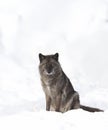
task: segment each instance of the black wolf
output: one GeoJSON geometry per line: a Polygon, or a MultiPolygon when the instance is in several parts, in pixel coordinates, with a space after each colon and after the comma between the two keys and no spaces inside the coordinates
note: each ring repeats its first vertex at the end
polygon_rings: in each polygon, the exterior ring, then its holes
{"type": "Polygon", "coordinates": [[[41,80],[42,86],[45,94],[46,100],[46,110],[50,111],[51,110],[61,112],[65,112],[69,110],[74,109],[82,108],[84,110],[91,112],[97,112],[104,111],[97,108],[94,108],[86,106],[80,105],[80,101],[78,92],[75,91],[72,84],[71,83],[69,79],[63,71],[59,62],[58,59],[59,54],[57,53],[53,55],[45,55],[39,54],[39,61],[40,59],[39,69],[41,80]]]}

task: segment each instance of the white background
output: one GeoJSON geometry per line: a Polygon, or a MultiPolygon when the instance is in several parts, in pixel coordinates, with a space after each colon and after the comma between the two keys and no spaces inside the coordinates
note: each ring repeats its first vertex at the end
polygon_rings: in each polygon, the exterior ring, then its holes
{"type": "Polygon", "coordinates": [[[77,130],[82,129],[94,129],[107,130],[108,128],[107,122],[108,118],[108,58],[108,1],[106,0],[46,0],[0,0],[0,123],[0,129],[6,130],[7,128],[12,130],[17,129],[48,129],[66,130],[73,129],[77,130]],[[39,62],[38,55],[39,53],[48,54],[53,54],[57,52],[59,53],[59,60],[64,71],[67,74],[75,88],[80,94],[80,99],[82,104],[100,108],[106,111],[103,113],[96,113],[92,114],[81,110],[73,110],[68,112],[64,114],[53,112],[45,112],[45,101],[44,94],[41,87],[39,74],[38,69],[39,62]]]}

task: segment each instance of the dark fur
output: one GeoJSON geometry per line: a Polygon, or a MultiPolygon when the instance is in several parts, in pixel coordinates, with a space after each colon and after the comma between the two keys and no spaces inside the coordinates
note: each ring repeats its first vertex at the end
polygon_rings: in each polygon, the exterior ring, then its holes
{"type": "Polygon", "coordinates": [[[60,112],[65,112],[72,109],[76,109],[81,108],[87,111],[93,112],[97,111],[102,111],[102,110],[95,108],[88,107],[86,106],[80,105],[80,101],[78,92],[75,91],[69,79],[65,74],[62,69],[60,64],[58,60],[58,53],[54,54],[56,55],[45,55],[39,54],[40,63],[39,67],[39,71],[40,73],[42,86],[45,93],[46,99],[46,110],[50,111],[51,110],[57,111],[60,112]]]}

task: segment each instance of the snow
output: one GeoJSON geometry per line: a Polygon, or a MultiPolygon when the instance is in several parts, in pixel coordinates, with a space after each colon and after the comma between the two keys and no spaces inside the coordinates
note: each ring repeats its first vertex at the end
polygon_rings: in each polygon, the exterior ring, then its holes
{"type": "Polygon", "coordinates": [[[48,112],[44,111],[33,113],[31,112],[27,113],[23,113],[16,115],[5,117],[1,117],[0,120],[1,124],[0,127],[2,130],[11,129],[17,129],[15,130],[24,129],[28,130],[31,129],[33,130],[38,129],[44,129],[51,130],[49,129],[56,130],[61,130],[61,129],[65,130],[69,129],[67,130],[75,129],[73,130],[86,129],[97,129],[102,130],[102,129],[106,130],[108,127],[107,120],[108,112],[105,112],[105,114],[99,113],[90,114],[90,113],[82,111],[83,110],[72,110],[74,111],[65,112],[67,113],[63,114],[55,112],[48,112]]]}
{"type": "Polygon", "coordinates": [[[0,0],[0,130],[5,130],[9,129],[13,130],[26,129],[30,129],[65,130],[70,130],[72,129],[76,130],[82,129],[84,130],[88,129],[108,130],[108,87],[108,51],[107,53],[108,47],[108,0],[76,0],[78,1],[71,0],[65,1],[67,0],[39,0],[41,1],[35,0],[4,0],[0,0]],[[104,110],[104,112],[94,113],[90,113],[80,109],[76,110],[72,110],[65,113],[51,112],[47,112],[45,109],[45,99],[43,91],[40,82],[40,78],[38,70],[39,61],[38,56],[40,52],[44,54],[53,54],[58,52],[60,56],[59,59],[62,67],[64,71],[68,76],[72,82],[75,89],[79,92],[80,96],[81,104],[95,107],[100,108],[104,110]]]}

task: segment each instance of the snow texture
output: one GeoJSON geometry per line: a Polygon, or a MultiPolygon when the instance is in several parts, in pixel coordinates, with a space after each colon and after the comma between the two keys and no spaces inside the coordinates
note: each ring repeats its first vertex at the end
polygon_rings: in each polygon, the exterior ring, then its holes
{"type": "Polygon", "coordinates": [[[0,130],[8,130],[6,129],[15,130],[34,130],[38,129],[40,130],[44,129],[49,130],[90,130],[88,129],[108,130],[108,0],[62,0],[4,0],[0,0],[0,130]],[[104,110],[104,112],[99,112],[91,113],[80,109],[76,110],[72,110],[65,113],[64,114],[56,112],[47,112],[45,109],[45,99],[43,91],[41,86],[39,73],[38,68],[39,62],[38,55],[40,52],[44,54],[53,54],[57,52],[60,54],[59,60],[63,69],[66,74],[70,79],[75,89],[79,92],[80,96],[81,104],[96,107],[104,110]]]}

